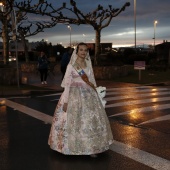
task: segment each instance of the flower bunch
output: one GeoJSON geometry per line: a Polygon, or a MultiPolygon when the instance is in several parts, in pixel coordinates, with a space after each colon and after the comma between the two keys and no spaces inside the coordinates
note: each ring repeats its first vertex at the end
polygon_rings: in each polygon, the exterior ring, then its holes
{"type": "Polygon", "coordinates": [[[96,90],[101,101],[103,105],[104,108],[106,104],[106,100],[104,98],[106,95],[106,87],[104,87],[100,86],[96,88],[96,90]]]}

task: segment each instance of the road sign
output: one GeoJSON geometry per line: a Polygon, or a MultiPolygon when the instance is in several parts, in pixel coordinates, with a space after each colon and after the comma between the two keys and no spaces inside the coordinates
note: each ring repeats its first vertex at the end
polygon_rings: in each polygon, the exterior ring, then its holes
{"type": "Polygon", "coordinates": [[[145,70],[145,61],[134,61],[134,69],[141,70],[145,70]]]}
{"type": "Polygon", "coordinates": [[[134,69],[139,70],[139,80],[141,80],[141,70],[145,70],[145,61],[134,61],[134,69]]]}

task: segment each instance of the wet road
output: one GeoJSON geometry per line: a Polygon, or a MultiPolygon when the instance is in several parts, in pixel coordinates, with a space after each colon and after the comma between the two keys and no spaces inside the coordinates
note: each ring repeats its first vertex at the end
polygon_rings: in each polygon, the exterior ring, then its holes
{"type": "Polygon", "coordinates": [[[31,96],[6,98],[5,100],[1,99],[0,116],[0,170],[54,170],[52,169],[66,170],[132,170],[138,169],[143,170],[157,169],[162,170],[170,170],[170,87],[157,87],[142,86],[138,87],[108,88],[106,98],[107,101],[106,110],[111,125],[114,138],[115,141],[108,151],[99,155],[97,158],[92,158],[88,156],[65,156],[49,149],[47,142],[53,114],[60,95],[60,93],[36,96],[38,95],[31,96]]]}

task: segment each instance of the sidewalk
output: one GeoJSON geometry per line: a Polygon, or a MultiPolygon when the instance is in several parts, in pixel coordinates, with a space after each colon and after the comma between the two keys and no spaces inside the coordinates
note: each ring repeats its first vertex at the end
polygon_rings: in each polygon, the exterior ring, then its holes
{"type": "MultiPolygon", "coordinates": [[[[62,77],[61,73],[58,72],[54,74],[52,73],[49,74],[47,80],[48,85],[42,85],[40,79],[40,77],[38,73],[30,73],[22,72],[22,77],[25,78],[26,78],[24,84],[30,85],[33,86],[40,87],[40,89],[38,90],[21,90],[20,88],[13,90],[4,90],[4,92],[2,88],[0,91],[0,96],[7,96],[22,95],[26,95],[35,94],[44,93],[59,92],[63,91],[63,88],[61,86],[61,81],[62,83],[61,77],[62,77]]],[[[115,87],[125,86],[128,87],[133,86],[137,86],[136,84],[124,83],[116,83],[112,81],[106,80],[97,80],[97,85],[100,86],[104,86],[108,88],[115,87]]]]}
{"type": "MultiPolygon", "coordinates": [[[[64,90],[61,88],[61,84],[62,80],[61,81],[62,75],[61,73],[58,69],[55,73],[51,73],[48,75],[47,82],[49,84],[45,85],[41,85],[41,83],[39,73],[22,73],[22,77],[23,76],[27,77],[28,81],[28,84],[31,85],[45,88],[59,91],[64,90]]],[[[139,84],[129,83],[119,82],[115,82],[111,80],[96,80],[97,86],[106,86],[107,88],[116,87],[126,86],[128,87],[139,86],[139,84]]],[[[170,85],[170,81],[166,82],[159,82],[151,84],[144,84],[147,86],[152,86],[150,85],[156,86],[160,86],[165,85],[169,86],[170,85]]]]}
{"type": "Polygon", "coordinates": [[[22,73],[22,78],[24,78],[24,82],[21,82],[19,85],[19,87],[11,90],[12,89],[7,90],[3,90],[3,86],[0,90],[0,98],[2,97],[13,96],[17,96],[28,95],[35,94],[46,93],[59,91],[59,92],[63,91],[63,90],[60,85],[61,81],[61,75],[52,75],[50,74],[47,79],[48,84],[46,85],[42,85],[40,79],[39,74],[37,73],[22,73]],[[22,90],[22,88],[20,88],[24,85],[28,85],[37,87],[37,91],[36,88],[31,88],[27,90],[22,90]]]}
{"type": "Polygon", "coordinates": [[[40,80],[40,76],[39,73],[22,73],[22,77],[27,77],[27,84],[34,86],[40,87],[45,89],[43,90],[49,90],[49,89],[57,91],[61,91],[63,90],[61,86],[60,85],[62,80],[61,79],[61,74],[57,73],[53,74],[54,73],[50,73],[47,78],[47,85],[42,85],[40,80]]]}
{"type": "MultiPolygon", "coordinates": [[[[27,82],[23,82],[28,85],[39,87],[39,90],[31,90],[33,89],[27,90],[22,90],[19,88],[15,90],[9,91],[5,90],[4,92],[2,88],[0,91],[0,96],[6,96],[23,95],[38,94],[55,92],[59,92],[63,91],[63,88],[61,86],[61,73],[54,73],[56,74],[51,73],[48,75],[47,82],[49,84],[45,85],[42,85],[40,79],[39,74],[37,73],[22,73],[22,77],[26,78],[27,82]]],[[[106,88],[123,87],[130,87],[139,86],[138,84],[126,83],[118,82],[114,82],[110,80],[96,80],[97,86],[105,86],[106,88]]],[[[170,86],[170,82],[159,82],[161,83],[152,84],[148,84],[151,85],[159,86],[166,85],[170,86]]]]}

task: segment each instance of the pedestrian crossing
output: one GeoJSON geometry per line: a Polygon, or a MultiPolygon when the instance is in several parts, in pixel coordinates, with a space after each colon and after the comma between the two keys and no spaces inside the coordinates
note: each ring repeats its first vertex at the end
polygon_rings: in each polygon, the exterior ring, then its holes
{"type": "MultiPolygon", "coordinates": [[[[126,111],[116,113],[110,114],[108,116],[109,118],[119,116],[125,115],[133,113],[143,113],[159,111],[163,111],[167,109],[170,109],[170,92],[169,88],[163,87],[142,86],[138,86],[136,87],[132,87],[112,88],[107,88],[107,90],[105,100],[107,101],[106,106],[106,111],[107,113],[107,109],[122,108],[122,106],[125,110],[126,111]],[[135,106],[130,109],[127,110],[127,106],[135,106]]],[[[163,115],[161,116],[160,116],[144,122],[140,122],[140,124],[144,124],[153,122],[170,120],[170,115],[163,115]]],[[[47,98],[51,101],[53,102],[57,102],[61,93],[56,93],[54,94],[50,94],[41,96],[37,96],[37,97],[42,98],[47,98]],[[55,96],[59,96],[57,97],[55,99],[55,96]],[[53,96],[53,99],[50,98],[53,96]]]]}
{"type": "MultiPolygon", "coordinates": [[[[165,101],[170,101],[170,97],[162,97],[164,98],[157,97],[153,97],[155,98],[144,99],[130,100],[130,101],[115,103],[111,104],[107,104],[106,107],[107,108],[120,106],[127,105],[134,105],[148,103],[158,102],[165,101]]],[[[108,98],[106,98],[106,101],[112,101],[112,97],[108,98]]],[[[127,97],[126,99],[128,99],[127,97]]],[[[114,99],[115,101],[115,98],[114,99]]]]}
{"type": "MultiPolygon", "coordinates": [[[[169,88],[163,87],[142,86],[138,86],[136,87],[123,87],[107,88],[107,90],[105,100],[107,101],[106,106],[106,112],[108,113],[108,117],[111,118],[119,116],[138,113],[144,113],[146,114],[150,112],[161,111],[167,110],[170,109],[170,92],[169,88]],[[114,109],[116,109],[116,113],[115,111],[114,109]]],[[[165,114],[167,115],[162,114],[164,115],[160,115],[157,117],[153,117],[152,119],[144,121],[139,123],[140,125],[148,123],[152,123],[160,121],[165,121],[170,120],[170,114],[165,114]]],[[[52,93],[54,94],[50,94],[37,96],[37,98],[42,98],[49,101],[49,102],[53,102],[57,103],[60,97],[61,93],[52,93]]]]}
{"type": "MultiPolygon", "coordinates": [[[[131,109],[121,112],[109,115],[110,118],[113,117],[125,115],[133,113],[145,113],[149,112],[162,111],[168,109],[170,109],[170,92],[169,88],[165,88],[144,86],[139,86],[141,87],[114,88],[107,89],[107,90],[105,101],[110,102],[106,104],[106,111],[108,109],[107,108],[111,108],[127,106],[133,106],[135,107],[131,107],[131,109]]],[[[140,125],[143,124],[160,121],[165,121],[170,120],[170,114],[168,115],[163,115],[144,122],[141,122],[140,125]]]]}

